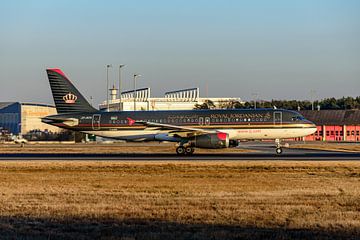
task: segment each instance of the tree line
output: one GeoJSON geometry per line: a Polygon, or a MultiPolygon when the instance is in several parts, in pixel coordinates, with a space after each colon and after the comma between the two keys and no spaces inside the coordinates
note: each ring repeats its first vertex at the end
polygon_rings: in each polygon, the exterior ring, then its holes
{"type": "MultiPolygon", "coordinates": [[[[260,101],[256,101],[256,108],[279,108],[293,110],[310,110],[314,108],[314,110],[321,109],[329,110],[330,109],[334,110],[338,109],[360,109],[360,96],[356,97],[343,97],[338,99],[334,98],[326,98],[321,100],[317,100],[313,102],[306,100],[301,101],[297,100],[276,100],[266,101],[262,100],[260,101]]],[[[241,103],[237,101],[230,101],[221,103],[218,107],[210,100],[206,100],[203,104],[195,104],[195,109],[213,109],[215,108],[230,109],[234,108],[239,109],[248,109],[255,108],[255,101],[248,101],[241,103]]]]}

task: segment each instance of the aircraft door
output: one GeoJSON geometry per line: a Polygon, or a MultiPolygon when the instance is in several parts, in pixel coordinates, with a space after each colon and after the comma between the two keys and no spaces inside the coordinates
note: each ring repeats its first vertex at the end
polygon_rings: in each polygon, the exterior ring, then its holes
{"type": "Polygon", "coordinates": [[[100,125],[101,115],[99,114],[94,114],[92,120],[92,126],[93,130],[98,130],[100,129],[100,125]]]}
{"type": "Polygon", "coordinates": [[[282,125],[282,112],[274,112],[273,115],[273,119],[274,125],[282,125]]]}

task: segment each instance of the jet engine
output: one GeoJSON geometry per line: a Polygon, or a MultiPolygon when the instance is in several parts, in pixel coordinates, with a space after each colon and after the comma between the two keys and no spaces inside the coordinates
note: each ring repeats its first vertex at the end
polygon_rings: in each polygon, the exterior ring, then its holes
{"type": "Polygon", "coordinates": [[[195,147],[202,148],[216,149],[217,148],[228,148],[229,146],[229,135],[226,133],[218,132],[220,133],[215,133],[200,135],[195,137],[191,140],[191,144],[195,147]]]}

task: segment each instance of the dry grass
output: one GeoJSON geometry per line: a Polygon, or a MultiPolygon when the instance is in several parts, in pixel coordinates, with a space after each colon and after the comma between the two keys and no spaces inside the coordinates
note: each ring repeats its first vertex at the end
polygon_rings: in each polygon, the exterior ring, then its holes
{"type": "Polygon", "coordinates": [[[291,162],[255,161],[233,162],[143,162],[33,161],[2,161],[0,165],[0,231],[3,238],[52,239],[85,239],[89,238],[118,239],[226,239],[249,238],[253,239],[272,238],[324,238],[355,238],[360,236],[360,162],[291,162]]]}
{"type": "MultiPolygon", "coordinates": [[[[116,154],[129,153],[127,154],[136,153],[168,153],[175,154],[175,144],[169,143],[116,143],[98,144],[94,143],[84,144],[62,144],[50,143],[48,144],[26,144],[23,148],[19,145],[15,144],[0,144],[0,153],[76,153],[88,153],[90,154],[94,153],[99,154],[116,154]]],[[[236,153],[247,152],[254,152],[254,150],[243,149],[235,148],[227,148],[225,149],[196,149],[196,153],[221,153],[232,152],[236,153]]]]}
{"type": "Polygon", "coordinates": [[[291,148],[312,149],[319,150],[333,151],[350,152],[360,152],[360,143],[332,143],[326,142],[328,143],[314,143],[302,144],[298,144],[290,145],[291,148]]]}

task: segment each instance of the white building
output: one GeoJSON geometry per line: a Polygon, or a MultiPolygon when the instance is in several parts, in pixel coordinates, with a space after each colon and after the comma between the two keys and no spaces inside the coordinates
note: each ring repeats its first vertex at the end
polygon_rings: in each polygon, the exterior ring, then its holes
{"type": "Polygon", "coordinates": [[[102,110],[109,108],[110,111],[122,110],[126,111],[139,110],[189,110],[194,109],[196,104],[202,104],[210,100],[214,104],[216,108],[221,108],[221,105],[230,102],[242,102],[241,98],[231,98],[227,97],[221,98],[204,98],[200,97],[199,88],[195,88],[166,92],[164,97],[151,97],[150,92],[151,94],[150,88],[146,88],[138,89],[135,92],[136,96],[134,100],[134,91],[126,91],[121,93],[120,97],[117,96],[117,90],[114,86],[110,91],[110,99],[108,105],[106,100],[98,106],[102,110]]]}

